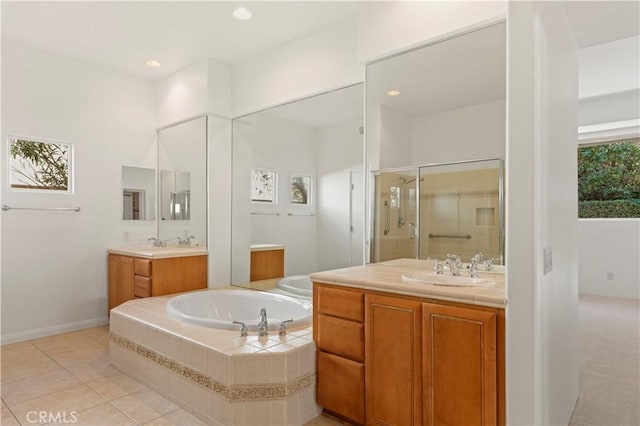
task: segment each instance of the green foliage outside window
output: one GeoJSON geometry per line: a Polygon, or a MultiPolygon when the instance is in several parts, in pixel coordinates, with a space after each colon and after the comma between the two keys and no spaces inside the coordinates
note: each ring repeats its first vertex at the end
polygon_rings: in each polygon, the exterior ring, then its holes
{"type": "Polygon", "coordinates": [[[578,149],[578,182],[579,218],[617,218],[640,217],[640,139],[634,139],[621,142],[599,145],[582,147],[578,149]]]}

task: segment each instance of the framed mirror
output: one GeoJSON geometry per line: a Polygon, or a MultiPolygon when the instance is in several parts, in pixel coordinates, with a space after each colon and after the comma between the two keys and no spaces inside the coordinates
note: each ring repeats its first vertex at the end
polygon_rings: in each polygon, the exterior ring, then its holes
{"type": "Polygon", "coordinates": [[[177,244],[178,238],[186,238],[192,234],[195,238],[192,244],[206,245],[207,241],[207,117],[203,116],[162,129],[158,133],[159,190],[160,198],[158,236],[159,240],[167,240],[169,244],[177,244]]]}
{"type": "Polygon", "coordinates": [[[127,166],[122,166],[122,220],[155,221],[156,191],[156,170],[151,168],[146,168],[127,166]]]}
{"type": "Polygon", "coordinates": [[[502,180],[499,163],[505,157],[506,145],[506,23],[498,23],[452,38],[406,52],[368,65],[366,72],[367,147],[366,158],[369,194],[367,204],[367,262],[404,257],[437,257],[447,248],[464,257],[471,252],[484,250],[467,243],[490,239],[492,244],[486,248],[488,256],[503,258],[498,241],[504,233],[504,223],[499,218],[498,194],[502,180]],[[474,180],[479,179],[471,170],[462,170],[477,160],[498,159],[491,166],[491,185],[481,188],[474,186],[474,180]],[[495,201],[489,196],[467,210],[461,210],[471,198],[458,198],[456,194],[484,192],[496,195],[495,201]],[[461,227],[458,220],[469,222],[478,221],[478,225],[461,227]],[[480,237],[490,226],[495,228],[492,236],[480,237]],[[453,181],[460,183],[455,189],[449,188],[453,181]],[[380,245],[382,240],[390,240],[388,244],[380,245]],[[472,239],[456,238],[471,235],[472,239]],[[450,237],[432,237],[443,234],[450,237]],[[451,197],[440,196],[448,192],[451,197]]]}
{"type": "Polygon", "coordinates": [[[290,278],[288,288],[307,286],[310,293],[310,281],[303,282],[308,274],[317,271],[363,264],[364,219],[363,166],[363,109],[364,101],[363,84],[358,84],[262,111],[233,120],[232,223],[232,285],[262,289],[276,287],[284,277],[290,278]]]}

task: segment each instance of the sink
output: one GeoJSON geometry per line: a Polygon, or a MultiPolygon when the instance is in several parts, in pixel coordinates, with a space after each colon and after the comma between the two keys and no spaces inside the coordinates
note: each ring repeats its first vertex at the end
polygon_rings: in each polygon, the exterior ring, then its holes
{"type": "Polygon", "coordinates": [[[495,281],[490,279],[448,275],[441,274],[437,274],[430,272],[410,272],[408,273],[403,273],[402,280],[406,282],[420,283],[444,286],[467,287],[486,287],[495,285],[495,281]]]}

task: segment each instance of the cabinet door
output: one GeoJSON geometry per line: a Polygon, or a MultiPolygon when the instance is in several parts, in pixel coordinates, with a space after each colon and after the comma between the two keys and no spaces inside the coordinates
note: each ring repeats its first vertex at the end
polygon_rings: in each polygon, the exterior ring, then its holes
{"type": "Polygon", "coordinates": [[[421,302],[393,297],[367,294],[365,298],[366,348],[365,354],[366,412],[367,424],[396,425],[422,424],[422,389],[421,326],[421,302]]]}
{"type": "Polygon", "coordinates": [[[110,309],[134,298],[134,265],[132,257],[113,255],[109,255],[108,275],[109,297],[109,309],[110,309]]]}
{"type": "Polygon", "coordinates": [[[494,425],[497,421],[496,358],[496,313],[466,308],[423,303],[423,346],[424,394],[423,409],[425,425],[494,425]]]}

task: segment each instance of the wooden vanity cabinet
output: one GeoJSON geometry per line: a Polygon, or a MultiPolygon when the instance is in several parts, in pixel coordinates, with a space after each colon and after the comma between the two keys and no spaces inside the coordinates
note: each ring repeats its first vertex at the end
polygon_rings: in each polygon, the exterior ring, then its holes
{"type": "Polygon", "coordinates": [[[358,291],[314,282],[314,339],[318,346],[318,362],[317,366],[318,386],[317,394],[318,404],[331,412],[359,424],[400,425],[505,425],[504,384],[504,310],[408,296],[401,296],[371,291],[358,291]],[[357,363],[354,355],[355,335],[348,325],[335,321],[351,313],[352,318],[363,309],[364,313],[363,331],[365,352],[363,364],[357,363]],[[353,406],[360,410],[359,388],[364,390],[364,417],[354,414],[353,406]],[[364,376],[357,375],[362,364],[364,376]],[[340,348],[335,348],[336,342],[342,342],[340,348]],[[338,384],[346,390],[339,391],[338,384]]]}
{"type": "Polygon", "coordinates": [[[365,300],[366,348],[365,362],[366,387],[366,424],[379,425],[420,425],[422,421],[421,409],[422,403],[422,364],[421,327],[422,303],[418,301],[367,293],[365,300]]]}
{"type": "Polygon", "coordinates": [[[108,257],[108,288],[109,310],[118,305],[134,298],[134,257],[116,255],[110,254],[108,257]]]}
{"type": "Polygon", "coordinates": [[[109,310],[131,299],[170,294],[199,289],[207,288],[207,255],[188,256],[156,259],[150,259],[138,257],[108,254],[108,263],[109,310]]]}
{"type": "Polygon", "coordinates": [[[362,291],[325,286],[314,286],[314,324],[313,331],[318,350],[317,355],[317,375],[316,400],[325,410],[359,424],[363,424],[365,420],[365,374],[364,359],[365,355],[364,318],[364,295],[362,291]]]}

